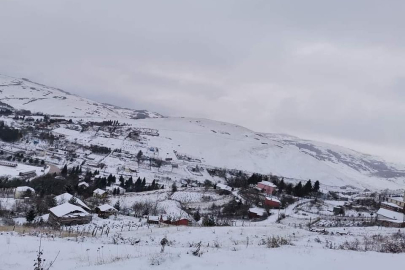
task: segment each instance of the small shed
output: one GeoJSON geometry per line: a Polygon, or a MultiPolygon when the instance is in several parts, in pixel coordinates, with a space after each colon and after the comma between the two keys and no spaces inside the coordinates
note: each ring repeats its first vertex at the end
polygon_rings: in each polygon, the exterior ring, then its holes
{"type": "Polygon", "coordinates": [[[69,203],[65,203],[58,206],[51,208],[50,210],[48,222],[54,225],[68,225],[68,226],[72,225],[89,224],[92,220],[92,216],[82,208],[69,203]]]}
{"type": "Polygon", "coordinates": [[[263,218],[265,214],[265,210],[261,208],[253,207],[254,208],[250,208],[248,212],[249,219],[252,219],[263,218]]]}
{"type": "Polygon", "coordinates": [[[158,216],[148,216],[147,223],[150,224],[159,224],[160,222],[160,217],[158,216]]]}
{"type": "Polygon", "coordinates": [[[107,218],[111,216],[112,215],[116,215],[118,212],[118,210],[111,206],[107,204],[103,204],[103,205],[96,207],[95,211],[98,215],[98,217],[105,218],[107,218]]]}
{"type": "Polygon", "coordinates": [[[83,181],[84,182],[80,182],[78,185],[79,188],[83,189],[87,189],[89,186],[89,184],[83,181]]]}
{"type": "Polygon", "coordinates": [[[102,198],[106,198],[107,196],[107,192],[104,190],[97,188],[97,189],[93,191],[93,197],[102,198]]]}

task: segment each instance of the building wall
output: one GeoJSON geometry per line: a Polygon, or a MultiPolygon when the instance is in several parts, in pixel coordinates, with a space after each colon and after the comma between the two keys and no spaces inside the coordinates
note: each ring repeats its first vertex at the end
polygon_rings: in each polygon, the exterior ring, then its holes
{"type": "Polygon", "coordinates": [[[274,190],[274,187],[272,187],[259,183],[257,185],[258,188],[265,190],[266,193],[268,194],[272,194],[274,190]]]}

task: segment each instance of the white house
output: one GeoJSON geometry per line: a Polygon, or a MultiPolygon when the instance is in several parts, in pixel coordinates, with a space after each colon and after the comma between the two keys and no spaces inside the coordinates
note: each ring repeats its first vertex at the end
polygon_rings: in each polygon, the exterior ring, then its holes
{"type": "Polygon", "coordinates": [[[107,196],[107,192],[104,190],[97,188],[97,189],[93,191],[93,197],[105,198],[107,196]]]}
{"type": "Polygon", "coordinates": [[[27,193],[27,192],[31,192],[32,195],[35,194],[35,190],[33,188],[26,186],[20,186],[22,187],[17,187],[15,190],[14,197],[15,199],[19,199],[24,198],[27,193]]]}
{"type": "Polygon", "coordinates": [[[57,204],[60,205],[70,201],[73,197],[75,200],[75,201],[74,205],[78,206],[82,208],[87,211],[91,211],[91,210],[83,201],[76,197],[68,193],[63,193],[63,194],[56,196],[55,199],[57,204]]]}
{"type": "Polygon", "coordinates": [[[59,225],[67,225],[86,224],[91,222],[92,216],[80,207],[69,203],[65,203],[58,206],[54,207],[50,209],[49,217],[48,221],[52,224],[59,225]]]}

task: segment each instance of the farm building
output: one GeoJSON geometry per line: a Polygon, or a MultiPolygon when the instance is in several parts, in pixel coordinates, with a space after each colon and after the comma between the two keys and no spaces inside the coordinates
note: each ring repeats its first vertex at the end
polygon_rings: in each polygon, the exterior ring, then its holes
{"type": "Polygon", "coordinates": [[[263,218],[265,214],[265,210],[260,208],[254,207],[255,208],[250,208],[248,212],[249,219],[252,219],[263,218]]]}
{"type": "Polygon", "coordinates": [[[96,207],[95,211],[98,215],[99,217],[103,218],[107,218],[112,215],[115,215],[119,212],[115,208],[107,204],[103,204],[103,205],[96,207]]]}
{"type": "Polygon", "coordinates": [[[191,222],[189,219],[185,218],[181,218],[177,219],[173,219],[175,220],[171,221],[171,225],[180,226],[189,226],[191,222]]]}
{"type": "Polygon", "coordinates": [[[63,194],[56,196],[55,199],[57,204],[60,205],[65,203],[68,202],[82,208],[86,211],[91,211],[91,210],[83,201],[76,197],[68,193],[63,193],[63,194]]]}
{"type": "Polygon", "coordinates": [[[22,187],[18,187],[15,189],[14,196],[15,199],[20,199],[25,197],[29,194],[33,195],[35,194],[35,190],[33,188],[26,186],[20,186],[22,187]]]}
{"type": "Polygon", "coordinates": [[[86,189],[89,187],[89,184],[85,182],[80,182],[78,185],[79,188],[86,189]]]}
{"type": "Polygon", "coordinates": [[[17,167],[17,163],[10,162],[1,160],[0,163],[1,166],[12,167],[17,167]]]}
{"type": "Polygon", "coordinates": [[[102,198],[106,198],[107,196],[107,192],[104,190],[97,188],[97,189],[93,191],[93,197],[102,198]]]}
{"type": "Polygon", "coordinates": [[[259,189],[264,191],[265,193],[270,195],[273,194],[273,193],[276,188],[276,186],[272,183],[268,181],[262,181],[257,184],[257,188],[259,188],[259,189]]]}
{"type": "Polygon", "coordinates": [[[160,222],[160,217],[158,216],[148,216],[147,223],[150,224],[159,224],[160,222]]]}
{"type": "Polygon", "coordinates": [[[392,227],[405,227],[405,215],[404,213],[388,210],[389,209],[380,208],[377,213],[377,219],[379,224],[383,226],[392,227]]]}
{"type": "Polygon", "coordinates": [[[402,208],[405,208],[405,195],[404,193],[404,197],[389,197],[387,200],[387,202],[395,204],[402,208]]]}
{"type": "Polygon", "coordinates": [[[266,197],[265,200],[264,204],[269,207],[274,208],[279,208],[281,207],[281,203],[280,200],[277,199],[273,197],[266,197]]]}
{"type": "Polygon", "coordinates": [[[87,212],[80,207],[69,203],[65,203],[58,206],[54,207],[50,209],[49,217],[48,221],[54,225],[72,225],[87,224],[92,221],[92,216],[87,212]]]}

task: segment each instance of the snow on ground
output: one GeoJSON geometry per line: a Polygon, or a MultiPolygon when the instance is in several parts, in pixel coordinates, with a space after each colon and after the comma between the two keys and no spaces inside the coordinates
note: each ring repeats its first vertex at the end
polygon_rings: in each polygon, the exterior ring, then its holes
{"type": "Polygon", "coordinates": [[[24,164],[18,163],[17,167],[13,167],[1,166],[0,164],[0,176],[18,177],[20,172],[22,172],[35,171],[38,177],[39,176],[45,174],[47,171],[42,167],[32,166],[24,164]]]}
{"type": "MultiPolygon", "coordinates": [[[[402,265],[405,258],[405,254],[385,254],[373,252],[362,252],[325,249],[324,245],[325,239],[334,239],[343,241],[351,236],[320,236],[314,233],[281,225],[272,224],[265,227],[223,227],[217,228],[145,226],[129,231],[125,229],[120,234],[120,239],[137,239],[133,246],[129,241],[125,243],[113,244],[113,236],[74,238],[42,238],[42,245],[45,258],[49,261],[53,260],[60,251],[55,263],[53,269],[63,270],[78,269],[92,270],[99,269],[206,269],[280,269],[293,270],[298,269],[319,270],[330,269],[334,270],[349,269],[380,269],[389,265],[396,267],[402,265]],[[262,243],[270,236],[281,236],[291,240],[293,245],[270,249],[262,243]],[[165,237],[169,240],[169,244],[161,254],[160,240],[165,237]],[[201,242],[201,257],[193,256],[192,252],[196,250],[195,244],[201,242]]],[[[0,233],[0,257],[2,261],[0,269],[19,270],[31,269],[38,249],[40,238],[35,236],[22,236],[15,233],[4,233],[0,233]]],[[[369,233],[378,233],[378,228],[367,228],[369,233]]],[[[365,234],[363,228],[351,233],[365,234]]],[[[382,233],[393,233],[395,230],[386,230],[382,233]]]]}

